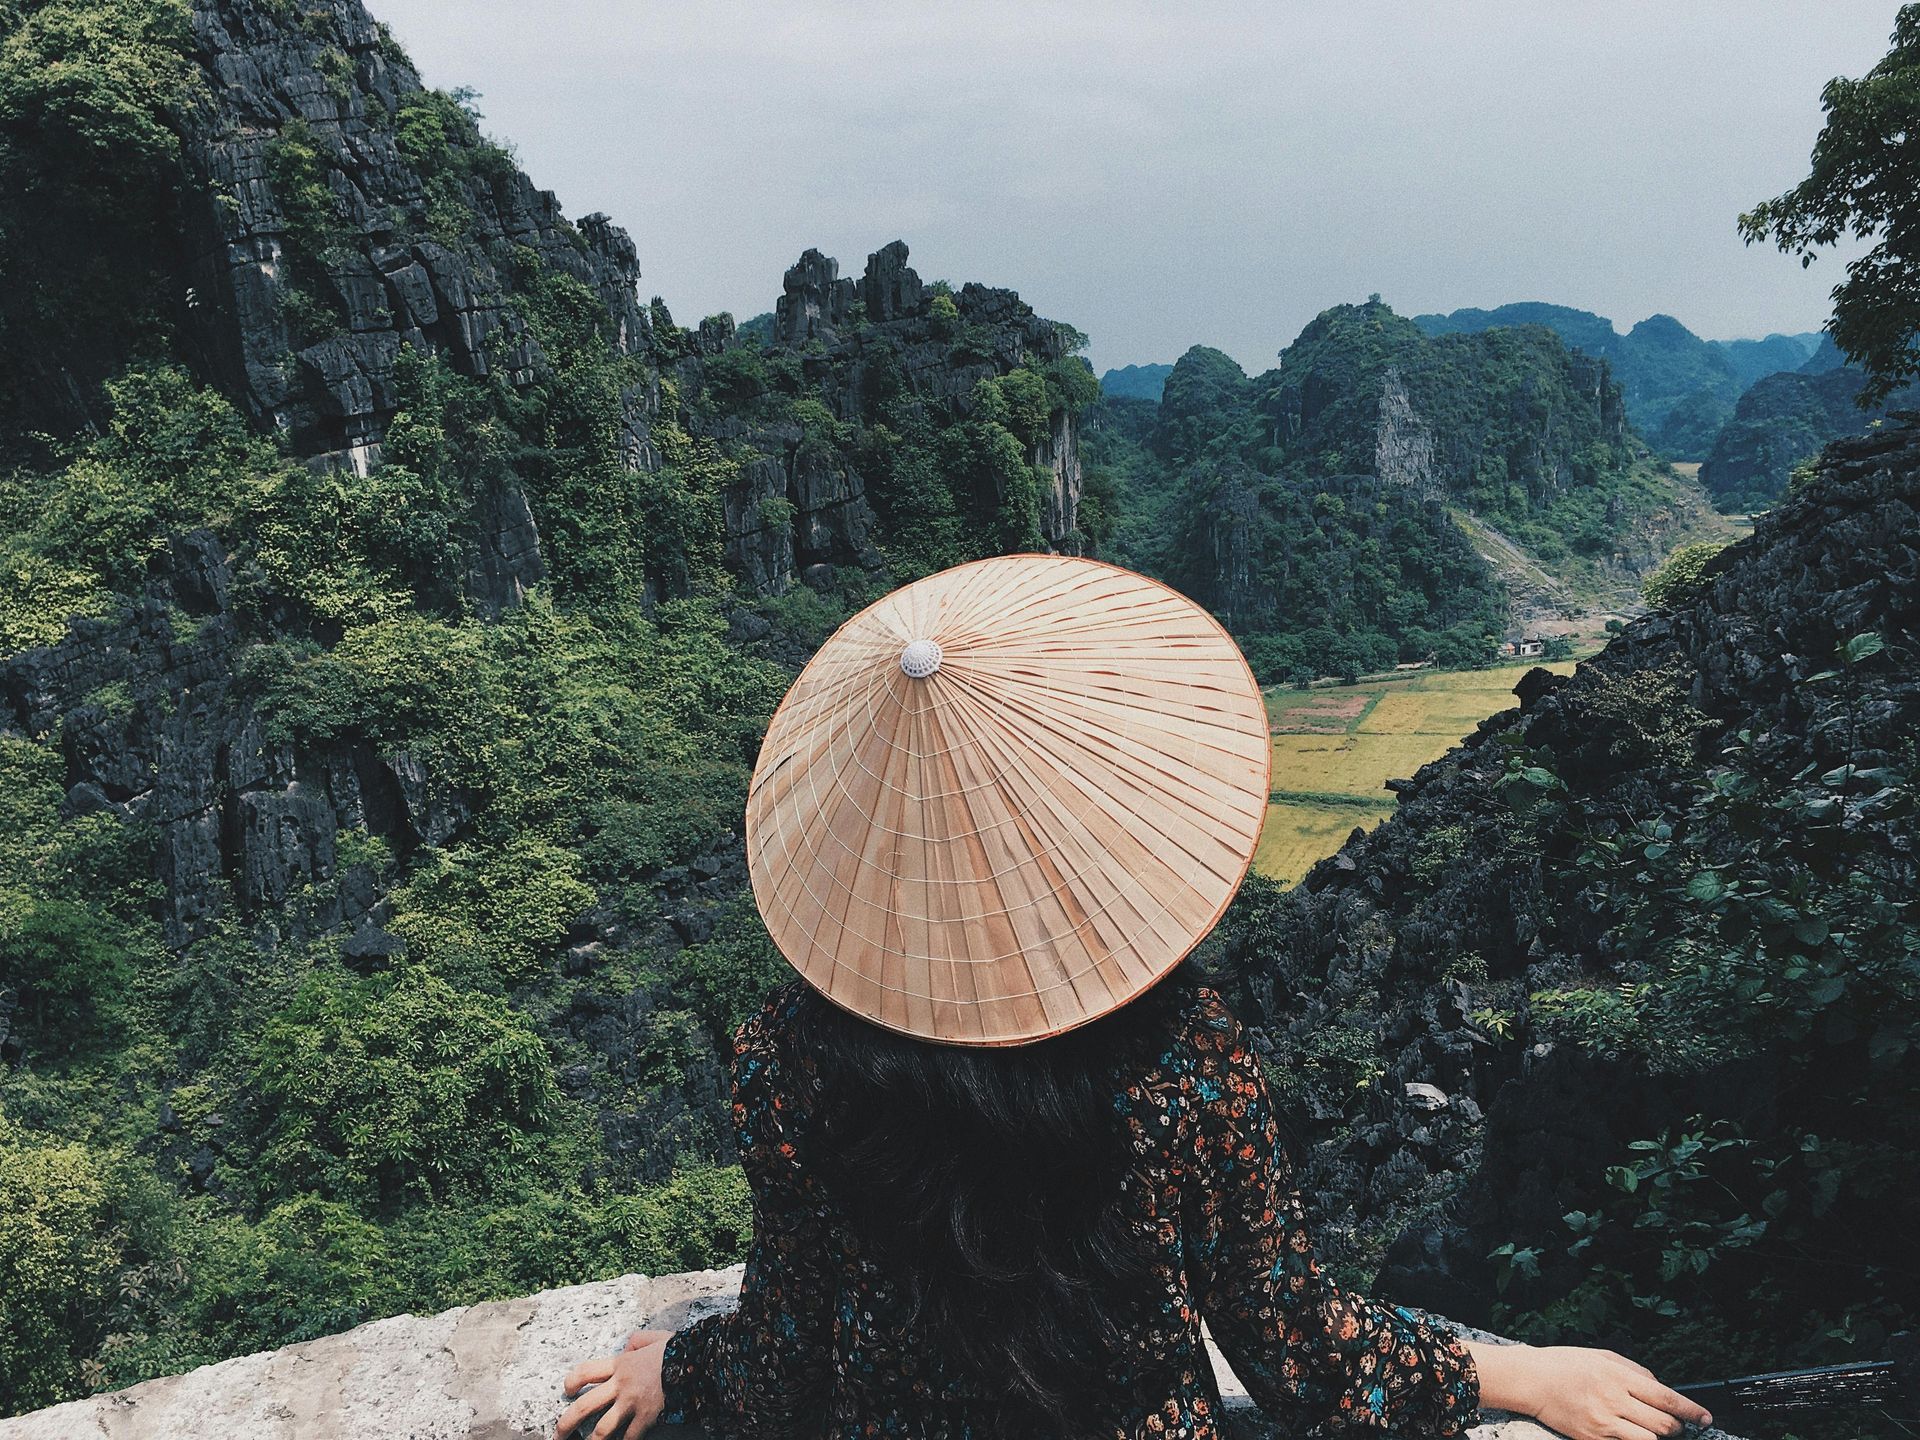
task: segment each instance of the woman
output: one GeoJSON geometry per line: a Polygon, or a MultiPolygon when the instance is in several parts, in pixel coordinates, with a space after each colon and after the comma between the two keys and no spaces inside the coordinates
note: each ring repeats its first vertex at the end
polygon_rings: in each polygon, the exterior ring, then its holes
{"type": "Polygon", "coordinates": [[[756,898],[774,941],[799,972],[735,1036],[733,1118],[756,1223],[737,1310],[674,1332],[638,1332],[622,1353],[572,1370],[557,1434],[638,1435],[657,1422],[696,1420],[738,1436],[1218,1437],[1218,1394],[1198,1328],[1203,1320],[1264,1413],[1285,1427],[1445,1437],[1462,1433],[1482,1406],[1531,1414],[1574,1440],[1646,1440],[1710,1418],[1635,1364],[1604,1351],[1484,1345],[1331,1284],[1315,1262],[1264,1078],[1247,1032],[1182,958],[1216,922],[1249,865],[1267,803],[1269,740],[1259,691],[1233,643],[1206,612],[1154,582],[1089,560],[1021,555],[963,565],[907,587],[851,619],[815,656],[773,719],[749,793],[746,845],[756,898]]]}

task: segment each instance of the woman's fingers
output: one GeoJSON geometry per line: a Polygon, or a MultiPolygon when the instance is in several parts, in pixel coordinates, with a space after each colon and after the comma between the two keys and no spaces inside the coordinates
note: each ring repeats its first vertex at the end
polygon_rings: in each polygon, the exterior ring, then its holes
{"type": "Polygon", "coordinates": [[[624,1348],[630,1351],[644,1348],[649,1345],[665,1342],[675,1332],[660,1330],[642,1330],[632,1332],[627,1339],[624,1348]]]}
{"type": "Polygon", "coordinates": [[[1654,1374],[1649,1368],[1631,1358],[1612,1351],[1601,1351],[1606,1355],[1648,1379],[1655,1379],[1654,1374]]]}
{"type": "Polygon", "coordinates": [[[623,1397],[616,1400],[607,1410],[591,1433],[590,1440],[610,1440],[623,1433],[634,1411],[633,1402],[623,1397]]]}
{"type": "Polygon", "coordinates": [[[1660,1435],[1623,1417],[1607,1429],[1606,1434],[1613,1440],[1660,1440],[1660,1435]]]}
{"type": "Polygon", "coordinates": [[[1691,1424],[1706,1426],[1712,1423],[1711,1414],[1702,1406],[1649,1376],[1645,1381],[1630,1383],[1629,1390],[1637,1399],[1691,1424]]]}
{"type": "Polygon", "coordinates": [[[602,1357],[580,1363],[568,1372],[563,1382],[563,1393],[571,1397],[585,1386],[603,1382],[610,1378],[614,1369],[614,1358],[602,1357]]]}
{"type": "Polygon", "coordinates": [[[1684,1427],[1678,1415],[1634,1399],[1629,1399],[1620,1407],[1623,1418],[1658,1436],[1671,1436],[1679,1434],[1684,1427]]]}
{"type": "Polygon", "coordinates": [[[556,1440],[565,1440],[592,1415],[609,1405],[614,1397],[604,1392],[589,1392],[573,1402],[560,1416],[555,1428],[556,1440]]]}

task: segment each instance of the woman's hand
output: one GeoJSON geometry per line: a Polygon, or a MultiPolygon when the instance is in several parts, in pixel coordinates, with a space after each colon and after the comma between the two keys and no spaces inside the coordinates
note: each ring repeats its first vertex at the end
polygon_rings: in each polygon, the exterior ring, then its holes
{"type": "Polygon", "coordinates": [[[1711,1425],[1710,1413],[1658,1381],[1646,1368],[1611,1351],[1573,1347],[1540,1347],[1467,1342],[1481,1379],[1481,1399],[1483,1406],[1529,1415],[1571,1440],[1646,1440],[1680,1434],[1684,1424],[1711,1425]]]}
{"type": "Polygon", "coordinates": [[[656,1422],[665,1406],[661,1375],[665,1344],[674,1331],[641,1331],[631,1334],[620,1354],[579,1364],[566,1375],[562,1390],[568,1398],[585,1389],[561,1415],[555,1429],[555,1440],[566,1440],[595,1413],[604,1411],[590,1433],[592,1440],[616,1440],[616,1436],[636,1440],[656,1422]]]}

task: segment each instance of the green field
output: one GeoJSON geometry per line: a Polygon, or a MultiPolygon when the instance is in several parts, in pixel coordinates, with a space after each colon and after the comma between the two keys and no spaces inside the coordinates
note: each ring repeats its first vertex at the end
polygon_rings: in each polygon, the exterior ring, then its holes
{"type": "MultiPolygon", "coordinates": [[[[1490,715],[1515,705],[1512,688],[1533,663],[1523,662],[1473,671],[1429,671],[1335,687],[1267,690],[1266,699],[1273,736],[1273,795],[1253,866],[1262,873],[1287,885],[1297,882],[1315,862],[1336,851],[1354,827],[1369,828],[1390,814],[1394,801],[1383,785],[1388,778],[1410,776],[1422,765],[1442,755],[1490,715]]],[[[1574,661],[1546,665],[1557,673],[1571,673],[1574,661]]]]}

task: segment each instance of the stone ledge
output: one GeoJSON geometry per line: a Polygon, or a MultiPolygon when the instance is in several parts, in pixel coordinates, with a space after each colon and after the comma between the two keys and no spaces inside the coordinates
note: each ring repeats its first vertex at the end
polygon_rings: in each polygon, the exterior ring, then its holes
{"type": "MultiPolygon", "coordinates": [[[[0,1422],[0,1440],[200,1440],[213,1435],[278,1440],[546,1440],[561,1408],[560,1376],[580,1359],[613,1351],[634,1328],[675,1328],[731,1304],[740,1283],[740,1267],[651,1278],[637,1275],[455,1309],[430,1317],[403,1315],[368,1323],[340,1334],[219,1363],[0,1422]]],[[[1265,1440],[1276,1433],[1262,1421],[1217,1351],[1212,1351],[1232,1440],[1265,1440]]],[[[1550,1432],[1527,1421],[1491,1417],[1471,1432],[1475,1440],[1550,1440],[1550,1432]]],[[[659,1431],[696,1440],[693,1427],[659,1431]]]]}

